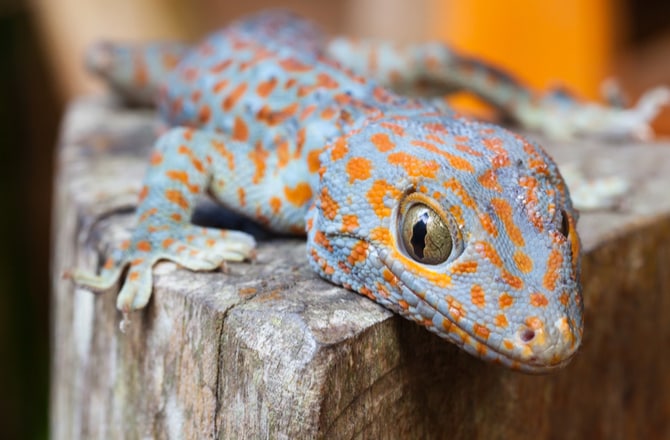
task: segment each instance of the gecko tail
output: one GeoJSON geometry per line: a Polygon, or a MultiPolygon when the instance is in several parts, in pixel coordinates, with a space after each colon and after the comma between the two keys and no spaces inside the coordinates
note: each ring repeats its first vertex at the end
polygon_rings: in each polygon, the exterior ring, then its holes
{"type": "Polygon", "coordinates": [[[146,106],[154,106],[160,85],[164,79],[178,64],[189,48],[187,44],[167,42],[159,42],[139,44],[124,44],[102,41],[90,47],[87,51],[85,57],[85,65],[88,70],[106,82],[108,86],[128,104],[146,106]]]}

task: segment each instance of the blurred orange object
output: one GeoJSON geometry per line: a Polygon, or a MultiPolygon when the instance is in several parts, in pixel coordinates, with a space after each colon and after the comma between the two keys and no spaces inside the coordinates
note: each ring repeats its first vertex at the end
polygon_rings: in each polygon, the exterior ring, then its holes
{"type": "Polygon", "coordinates": [[[542,89],[562,84],[583,98],[598,98],[600,83],[610,74],[614,47],[614,3],[606,0],[508,0],[504,2],[492,2],[488,0],[436,0],[432,33],[436,38],[446,41],[454,47],[504,68],[528,85],[542,89]]]}

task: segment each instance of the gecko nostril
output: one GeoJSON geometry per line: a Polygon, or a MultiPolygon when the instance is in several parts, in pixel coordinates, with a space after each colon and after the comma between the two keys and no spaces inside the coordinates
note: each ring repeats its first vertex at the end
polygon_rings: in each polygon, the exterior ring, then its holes
{"type": "Polygon", "coordinates": [[[525,329],[520,333],[520,337],[523,342],[527,343],[531,341],[535,338],[535,331],[532,329],[525,329]]]}

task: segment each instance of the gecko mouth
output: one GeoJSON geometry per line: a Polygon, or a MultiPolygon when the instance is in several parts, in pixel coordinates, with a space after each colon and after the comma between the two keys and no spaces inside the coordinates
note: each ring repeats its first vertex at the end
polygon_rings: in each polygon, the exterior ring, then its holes
{"type": "MultiPolygon", "coordinates": [[[[464,317],[460,318],[458,322],[452,317],[443,313],[424,295],[418,294],[416,289],[412,288],[411,281],[405,274],[404,269],[393,263],[385,252],[379,252],[379,261],[398,279],[398,287],[402,293],[402,297],[411,307],[406,310],[399,307],[397,312],[410,319],[419,322],[416,315],[424,317],[431,316],[432,325],[426,325],[428,330],[447,340],[475,357],[494,363],[498,363],[512,369],[532,374],[541,374],[550,372],[563,367],[569,363],[576,352],[579,345],[579,337],[573,337],[574,344],[566,344],[556,338],[551,338],[544,330],[527,327],[523,327],[517,332],[510,348],[502,347],[503,342],[500,338],[497,344],[477,334],[474,330],[473,322],[464,317]],[[547,342],[540,345],[534,343],[535,339],[547,338],[547,342]],[[438,323],[440,317],[443,323],[438,323]]],[[[422,320],[422,325],[427,322],[422,320]]]]}

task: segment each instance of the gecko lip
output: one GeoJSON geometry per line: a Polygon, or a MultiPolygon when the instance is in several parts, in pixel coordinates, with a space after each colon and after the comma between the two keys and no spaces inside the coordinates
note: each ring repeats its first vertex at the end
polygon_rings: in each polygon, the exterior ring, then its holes
{"type": "Polygon", "coordinates": [[[438,327],[430,326],[426,328],[453,343],[470,354],[487,361],[500,364],[525,373],[536,374],[548,373],[561,368],[568,364],[574,356],[580,344],[580,338],[579,333],[571,330],[572,344],[562,343],[560,339],[552,339],[541,346],[534,346],[533,341],[540,336],[541,331],[536,331],[527,327],[522,328],[516,333],[517,339],[512,350],[506,350],[477,335],[473,330],[471,325],[462,325],[473,322],[463,316],[458,323],[451,317],[442,313],[432,304],[423,297],[415,292],[411,285],[411,280],[404,276],[405,272],[399,265],[389,261],[389,255],[381,251],[379,255],[381,263],[398,278],[400,288],[403,292],[403,298],[414,297],[413,305],[428,308],[442,318],[447,320],[473,340],[486,347],[487,351],[484,355],[472,344],[460,339],[445,337],[445,333],[438,331],[438,327]],[[528,354],[520,353],[521,349],[529,352],[528,354]]]}

